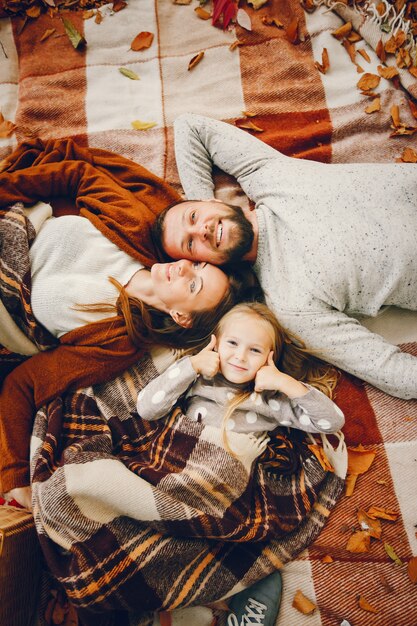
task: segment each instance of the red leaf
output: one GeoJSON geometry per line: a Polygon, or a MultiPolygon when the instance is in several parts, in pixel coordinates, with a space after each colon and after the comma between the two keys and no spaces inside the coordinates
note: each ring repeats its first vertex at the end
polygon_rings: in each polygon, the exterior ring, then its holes
{"type": "Polygon", "coordinates": [[[226,29],[231,20],[236,15],[237,7],[236,3],[232,0],[213,0],[213,9],[212,24],[216,25],[221,16],[222,20],[223,29],[226,29]]]}

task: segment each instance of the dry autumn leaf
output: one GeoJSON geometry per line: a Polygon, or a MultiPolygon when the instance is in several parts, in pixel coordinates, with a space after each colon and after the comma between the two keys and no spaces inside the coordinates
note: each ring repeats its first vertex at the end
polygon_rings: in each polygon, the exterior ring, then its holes
{"type": "Polygon", "coordinates": [[[196,14],[199,18],[203,20],[207,20],[211,18],[211,14],[203,8],[200,6],[199,6],[194,9],[194,10],[196,14]]]}
{"type": "Polygon", "coordinates": [[[356,52],[355,45],[345,38],[343,41],[343,45],[349,56],[352,62],[356,62],[355,61],[356,52]]]}
{"type": "Polygon", "coordinates": [[[138,51],[149,48],[152,44],[154,38],[154,34],[150,32],[143,31],[136,36],[131,43],[131,50],[138,51]]]}
{"type": "Polygon", "coordinates": [[[334,472],[333,468],[329,462],[324,452],[323,447],[316,444],[309,444],[308,447],[313,454],[315,455],[323,470],[326,471],[334,472]]]}
{"type": "Polygon", "coordinates": [[[394,127],[399,127],[401,123],[400,120],[399,113],[399,109],[398,105],[393,105],[390,111],[393,124],[394,127]]]}
{"type": "Polygon", "coordinates": [[[360,445],[355,448],[348,448],[348,465],[345,495],[350,496],[352,495],[355,485],[358,476],[368,471],[375,457],[376,452],[367,450],[360,445]]]}
{"type": "Polygon", "coordinates": [[[82,46],[86,44],[86,40],[78,31],[70,20],[62,16],[62,19],[66,33],[75,50],[82,46]]]}
{"type": "Polygon", "coordinates": [[[360,526],[362,530],[369,532],[370,536],[376,539],[381,539],[382,529],[381,524],[379,520],[374,518],[371,518],[363,509],[359,509],[357,515],[360,526]]]}
{"type": "Polygon", "coordinates": [[[41,10],[40,6],[35,5],[33,6],[32,6],[25,11],[27,16],[31,18],[37,18],[40,16],[41,10]]]}
{"type": "Polygon", "coordinates": [[[118,68],[120,73],[131,80],[140,80],[140,77],[133,71],[129,69],[124,67],[119,67],[121,68],[118,68]]]}
{"type": "Polygon", "coordinates": [[[365,108],[365,112],[368,114],[369,114],[380,111],[381,107],[380,102],[380,98],[378,97],[373,99],[372,103],[365,108]]]}
{"type": "Polygon", "coordinates": [[[95,14],[95,20],[94,20],[96,24],[101,24],[103,20],[103,16],[101,12],[98,9],[95,14]]]}
{"type": "Polygon", "coordinates": [[[410,100],[408,100],[408,105],[409,103],[410,110],[414,118],[417,119],[417,104],[410,100]]]}
{"type": "Polygon", "coordinates": [[[383,78],[388,80],[399,74],[398,69],[392,66],[388,67],[377,66],[377,70],[379,75],[383,78]]]}
{"type": "Polygon", "coordinates": [[[255,117],[256,115],[257,114],[249,111],[244,110],[246,111],[242,111],[242,115],[244,115],[246,117],[255,117]]]}
{"type": "Polygon", "coordinates": [[[357,51],[369,64],[371,61],[371,60],[368,54],[365,49],[362,48],[357,50],[357,51]]]}
{"type": "Polygon", "coordinates": [[[42,42],[46,40],[48,38],[54,33],[56,32],[56,29],[55,28],[51,29],[46,29],[39,41],[42,42]]]}
{"type": "Polygon", "coordinates": [[[408,67],[408,71],[415,77],[417,78],[417,67],[413,67],[415,66],[411,67],[408,67]]]}
{"type": "Polygon", "coordinates": [[[412,583],[415,584],[417,583],[417,557],[415,556],[410,559],[407,565],[407,573],[412,583]]]}
{"type": "Polygon", "coordinates": [[[378,609],[371,605],[364,597],[365,596],[360,595],[359,597],[358,595],[358,606],[364,610],[373,613],[378,613],[378,609]]]}
{"type": "Polygon", "coordinates": [[[301,0],[300,5],[301,3],[302,8],[308,13],[313,13],[316,9],[317,7],[313,0],[301,0]]]}
{"type": "Polygon", "coordinates": [[[204,51],[201,51],[190,60],[188,67],[188,71],[192,70],[196,65],[200,63],[204,56],[204,51]]]}
{"type": "Polygon", "coordinates": [[[243,45],[244,42],[241,40],[235,40],[230,44],[229,49],[231,51],[235,50],[238,47],[242,45],[243,45]]]}
{"type": "Polygon", "coordinates": [[[408,50],[404,48],[400,48],[397,55],[396,59],[396,63],[399,68],[409,68],[412,64],[412,59],[409,50],[408,50]]]}
{"type": "Polygon", "coordinates": [[[408,147],[404,149],[400,159],[399,160],[400,162],[411,163],[417,163],[417,153],[412,149],[408,147]]]}
{"type": "Polygon", "coordinates": [[[331,563],[335,560],[329,555],[325,555],[321,560],[321,562],[327,564],[327,563],[331,563]]]}
{"type": "Polygon", "coordinates": [[[16,129],[16,125],[12,122],[5,119],[1,112],[0,114],[0,138],[6,138],[10,136],[15,130],[16,129]]]}
{"type": "Polygon", "coordinates": [[[399,513],[393,510],[375,506],[371,506],[366,512],[368,516],[374,519],[378,518],[383,519],[390,521],[395,521],[399,518],[399,513]]]}
{"type": "Polygon", "coordinates": [[[384,544],[384,548],[387,554],[396,564],[400,566],[402,565],[402,561],[401,560],[397,555],[393,547],[389,544],[385,542],[384,544]]]}
{"type": "Polygon", "coordinates": [[[114,12],[118,12],[123,9],[127,6],[127,3],[123,0],[114,0],[113,5],[113,10],[114,12]]]}
{"type": "Polygon", "coordinates": [[[91,10],[84,11],[82,14],[82,18],[85,20],[91,19],[94,15],[94,10],[91,9],[91,10]]]}
{"type": "Polygon", "coordinates": [[[297,590],[297,591],[293,599],[292,606],[301,613],[305,615],[311,615],[315,610],[318,607],[302,593],[301,590],[297,590]]]}
{"type": "Polygon", "coordinates": [[[357,531],[351,535],[346,546],[346,550],[352,553],[364,553],[369,552],[370,548],[370,535],[369,531],[357,531]]]}
{"type": "Polygon", "coordinates": [[[357,32],[352,30],[348,36],[347,37],[348,40],[352,43],[356,43],[362,40],[362,36],[358,33],[357,32]]]}
{"type": "Polygon", "coordinates": [[[357,87],[361,90],[368,90],[376,88],[380,82],[380,76],[370,73],[365,73],[360,79],[357,84],[357,87]]]}
{"type": "Polygon", "coordinates": [[[339,28],[332,32],[332,36],[339,40],[343,39],[349,35],[352,29],[352,25],[351,22],[347,22],[339,28]]]}
{"type": "Polygon", "coordinates": [[[249,120],[236,120],[235,123],[236,126],[242,129],[251,130],[255,132],[264,132],[264,129],[261,128],[257,126],[252,122],[249,120]]]}
{"type": "Polygon", "coordinates": [[[132,127],[136,130],[147,130],[152,128],[156,126],[158,124],[155,122],[144,122],[140,120],[133,120],[135,121],[131,122],[132,127]]]}
{"type": "Polygon", "coordinates": [[[380,39],[376,47],[376,53],[379,59],[383,62],[387,61],[386,60],[386,54],[384,46],[382,39],[380,39]]]}
{"type": "Polygon", "coordinates": [[[329,58],[327,48],[323,48],[322,55],[322,61],[320,64],[317,60],[315,63],[315,67],[323,74],[327,74],[326,73],[330,66],[329,58]]]}

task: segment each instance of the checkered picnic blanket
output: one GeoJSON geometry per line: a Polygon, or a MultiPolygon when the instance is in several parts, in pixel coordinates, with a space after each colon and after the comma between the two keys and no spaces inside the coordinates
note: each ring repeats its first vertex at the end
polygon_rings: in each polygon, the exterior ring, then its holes
{"type": "MultiPolygon", "coordinates": [[[[256,116],[248,118],[264,131],[257,136],[288,155],[328,162],[393,162],[407,147],[416,148],[415,135],[391,136],[391,108],[397,104],[402,124],[416,126],[409,103],[409,94],[416,94],[414,78],[406,73],[405,89],[382,77],[375,91],[380,95],[381,110],[371,114],[364,113],[371,100],[356,87],[361,74],[344,45],[330,34],[345,23],[336,12],[344,7],[327,2],[312,13],[304,12],[297,0],[270,0],[257,12],[244,5],[252,20],[252,32],[239,27],[226,33],[194,15],[195,2],[188,6],[175,5],[169,0],[130,0],[126,8],[112,15],[109,7],[100,9],[104,18],[99,24],[77,12],[68,15],[88,43],[84,49],[74,50],[66,37],[61,20],[44,15],[23,25],[22,18],[0,22],[0,109],[4,117],[16,123],[16,134],[0,140],[0,158],[5,157],[20,139],[37,135],[45,138],[71,136],[89,145],[113,150],[140,163],[178,188],[180,184],[174,162],[172,122],[181,112],[195,112],[232,122],[246,111],[256,116]],[[276,17],[286,26],[298,17],[301,43],[293,44],[283,29],[265,24],[261,17],[276,17]],[[140,30],[155,33],[152,47],[140,52],[130,51],[130,43],[140,30]],[[330,66],[325,75],[319,72],[314,62],[322,62],[323,47],[328,50],[330,66]],[[147,131],[133,130],[131,123],[136,120],[157,123],[147,131]],[[189,60],[203,50],[204,58],[188,72],[189,60]],[[118,70],[123,67],[134,71],[141,80],[130,80],[118,70]],[[40,41],[48,29],[56,29],[46,40],[40,41]],[[237,37],[242,45],[229,49],[237,37]]],[[[336,626],[346,619],[353,626],[415,626],[417,622],[417,596],[404,564],[417,553],[415,487],[417,476],[417,403],[402,401],[349,378],[343,378],[335,398],[346,415],[345,435],[349,445],[360,444],[377,452],[370,470],[359,478],[353,496],[339,501],[325,529],[307,550],[284,568],[284,595],[277,626],[336,626]],[[356,511],[374,505],[392,509],[400,514],[396,522],[383,521],[383,540],[372,540],[370,552],[354,554],[345,549],[353,527],[359,528],[356,511]],[[300,589],[319,606],[312,616],[303,616],[291,606],[295,590],[300,589]],[[358,595],[362,595],[379,611],[375,614],[358,607],[358,595]],[[404,565],[393,563],[383,544],[392,546],[404,565]],[[332,563],[322,563],[324,554],[333,557],[332,563]]],[[[379,22],[362,15],[358,24],[374,47],[361,40],[355,47],[366,51],[371,61],[357,54],[355,59],[365,72],[376,74],[381,61],[374,51],[380,39],[389,37],[389,20],[379,22]],[[373,24],[372,38],[365,29],[373,24]]],[[[222,197],[244,201],[239,191],[226,176],[218,175],[222,197]]],[[[417,342],[402,346],[417,356],[417,342]]]]}

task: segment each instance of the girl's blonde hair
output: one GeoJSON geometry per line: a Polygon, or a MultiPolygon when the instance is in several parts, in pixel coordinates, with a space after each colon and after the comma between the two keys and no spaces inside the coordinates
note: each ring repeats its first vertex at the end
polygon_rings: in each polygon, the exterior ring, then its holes
{"type": "MultiPolygon", "coordinates": [[[[279,370],[302,382],[307,383],[316,388],[331,398],[338,379],[338,374],[335,368],[325,363],[311,353],[300,339],[288,331],[284,329],[273,312],[264,304],[260,302],[247,302],[236,305],[223,316],[216,327],[214,333],[218,339],[224,331],[225,324],[232,318],[238,316],[248,316],[252,317],[262,324],[271,335],[271,348],[274,353],[274,362],[279,370]]],[[[226,424],[237,407],[253,393],[253,381],[249,388],[236,395],[228,405],[224,414],[221,427],[224,445],[229,452],[234,455],[227,440],[226,424]]]]}

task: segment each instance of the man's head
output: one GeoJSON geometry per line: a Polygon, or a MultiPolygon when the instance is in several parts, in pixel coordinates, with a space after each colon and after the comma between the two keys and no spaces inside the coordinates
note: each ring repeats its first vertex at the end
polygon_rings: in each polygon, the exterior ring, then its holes
{"type": "Polygon", "coordinates": [[[168,256],[174,259],[180,259],[184,258],[193,260],[204,261],[218,265],[239,260],[249,252],[253,244],[254,234],[252,224],[245,216],[240,207],[226,204],[215,199],[205,201],[186,201],[172,206],[167,209],[158,217],[153,230],[155,238],[168,256]]]}

